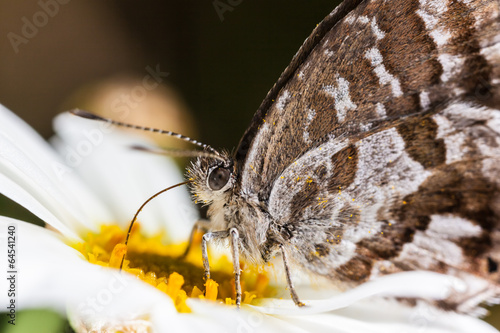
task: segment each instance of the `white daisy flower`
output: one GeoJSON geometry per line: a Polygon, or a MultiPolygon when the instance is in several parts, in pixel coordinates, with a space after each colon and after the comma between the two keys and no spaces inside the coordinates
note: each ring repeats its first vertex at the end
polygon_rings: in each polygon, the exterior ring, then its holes
{"type": "MultiPolygon", "coordinates": [[[[411,272],[386,276],[339,295],[330,287],[319,287],[309,283],[300,284],[297,289],[307,306],[302,308],[295,307],[287,294],[282,276],[274,278],[262,269],[253,270],[244,266],[243,288],[247,291],[241,308],[237,310],[231,297],[231,266],[225,257],[212,258],[214,281],[210,280],[205,287],[196,285],[202,280],[201,257],[195,250],[183,261],[174,258],[181,253],[197,215],[185,189],[176,189],[148,205],[139,217],[140,228],[133,231],[124,268],[131,274],[121,273],[116,269],[125,230],[136,209],[150,196],[161,189],[183,181],[182,177],[170,159],[128,150],[127,146],[142,140],[124,135],[108,127],[63,114],[55,119],[56,138],[52,147],[20,119],[0,105],[0,192],[25,207],[57,231],[49,230],[7,217],[0,217],[0,236],[3,243],[7,238],[9,226],[14,226],[16,234],[16,311],[33,308],[51,308],[67,314],[76,332],[171,332],[274,332],[281,330],[298,332],[498,332],[485,322],[469,316],[443,312],[422,303],[412,307],[394,301],[392,297],[422,297],[440,299],[462,287],[462,281],[430,272],[411,272]]],[[[6,278],[1,278],[0,289],[3,294],[8,288],[6,278]]],[[[1,305],[4,312],[11,300],[1,297],[1,305]]],[[[3,272],[7,271],[6,255],[1,260],[3,272]]]]}

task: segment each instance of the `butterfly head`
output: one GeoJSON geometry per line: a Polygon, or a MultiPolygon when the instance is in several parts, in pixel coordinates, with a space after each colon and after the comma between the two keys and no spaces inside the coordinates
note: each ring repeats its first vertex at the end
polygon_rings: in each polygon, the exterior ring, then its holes
{"type": "Polygon", "coordinates": [[[191,165],[188,169],[188,177],[191,182],[191,188],[196,201],[209,205],[215,202],[227,202],[228,198],[232,192],[235,181],[235,173],[234,162],[227,152],[220,153],[220,158],[208,157],[198,157],[191,165]]]}

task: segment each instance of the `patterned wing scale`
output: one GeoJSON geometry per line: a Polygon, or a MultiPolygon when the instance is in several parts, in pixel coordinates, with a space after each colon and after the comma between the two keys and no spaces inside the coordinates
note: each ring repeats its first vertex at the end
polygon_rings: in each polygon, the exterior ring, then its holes
{"type": "Polygon", "coordinates": [[[443,306],[464,311],[499,293],[500,233],[500,12],[498,1],[485,0],[443,1],[442,0],[346,1],[316,28],[265,100],[240,144],[237,154],[240,186],[263,202],[280,232],[276,237],[287,246],[294,260],[312,271],[335,279],[345,289],[378,275],[405,270],[428,269],[464,277],[469,283],[467,292],[443,302],[443,306]]]}

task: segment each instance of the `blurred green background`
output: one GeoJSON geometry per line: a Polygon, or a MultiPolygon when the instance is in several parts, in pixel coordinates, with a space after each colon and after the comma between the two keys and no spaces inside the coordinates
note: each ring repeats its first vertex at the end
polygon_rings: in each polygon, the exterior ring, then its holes
{"type": "MultiPolygon", "coordinates": [[[[58,113],[66,109],[80,106],[71,96],[84,87],[121,75],[140,77],[147,75],[146,67],[158,67],[165,72],[169,72],[168,82],[178,91],[192,113],[197,131],[195,137],[217,148],[234,149],[258,106],[312,29],[336,6],[339,1],[257,0],[181,0],[145,1],[121,0],[72,0],[54,7],[54,0],[29,0],[16,1],[0,0],[0,89],[0,102],[19,115],[46,138],[53,134],[51,120],[58,113]],[[41,3],[52,11],[47,20],[28,39],[22,34],[26,19],[33,23],[34,16],[44,10],[41,3]],[[22,38],[22,42],[13,47],[12,33],[22,38]],[[214,5],[219,5],[219,14],[214,5]]],[[[68,325],[60,315],[46,310],[18,312],[17,326],[13,327],[0,320],[0,332],[70,332],[68,325]]],[[[0,214],[40,223],[34,216],[0,196],[0,214]]],[[[493,315],[488,318],[492,320],[499,316],[493,315]]]]}

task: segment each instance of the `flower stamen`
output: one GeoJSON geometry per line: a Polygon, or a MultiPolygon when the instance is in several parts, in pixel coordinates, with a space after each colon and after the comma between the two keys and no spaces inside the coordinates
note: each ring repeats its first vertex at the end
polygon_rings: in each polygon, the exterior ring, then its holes
{"type": "MultiPolygon", "coordinates": [[[[192,249],[184,259],[182,255],[187,245],[186,243],[165,245],[162,241],[163,232],[149,238],[141,233],[139,224],[135,224],[129,240],[128,245],[123,244],[127,232],[116,226],[102,226],[99,233],[89,233],[83,243],[72,246],[82,253],[89,262],[106,267],[119,268],[126,253],[126,258],[123,262],[123,271],[133,275],[170,296],[179,312],[191,312],[185,301],[189,298],[195,298],[215,301],[229,305],[235,305],[235,292],[231,261],[226,256],[210,257],[211,267],[211,280],[203,281],[204,272],[201,257],[201,235],[195,235],[192,249]]],[[[249,304],[258,298],[268,297],[274,294],[274,289],[269,286],[269,277],[254,266],[247,266],[242,275],[242,287],[244,291],[243,303],[249,304]]]]}

